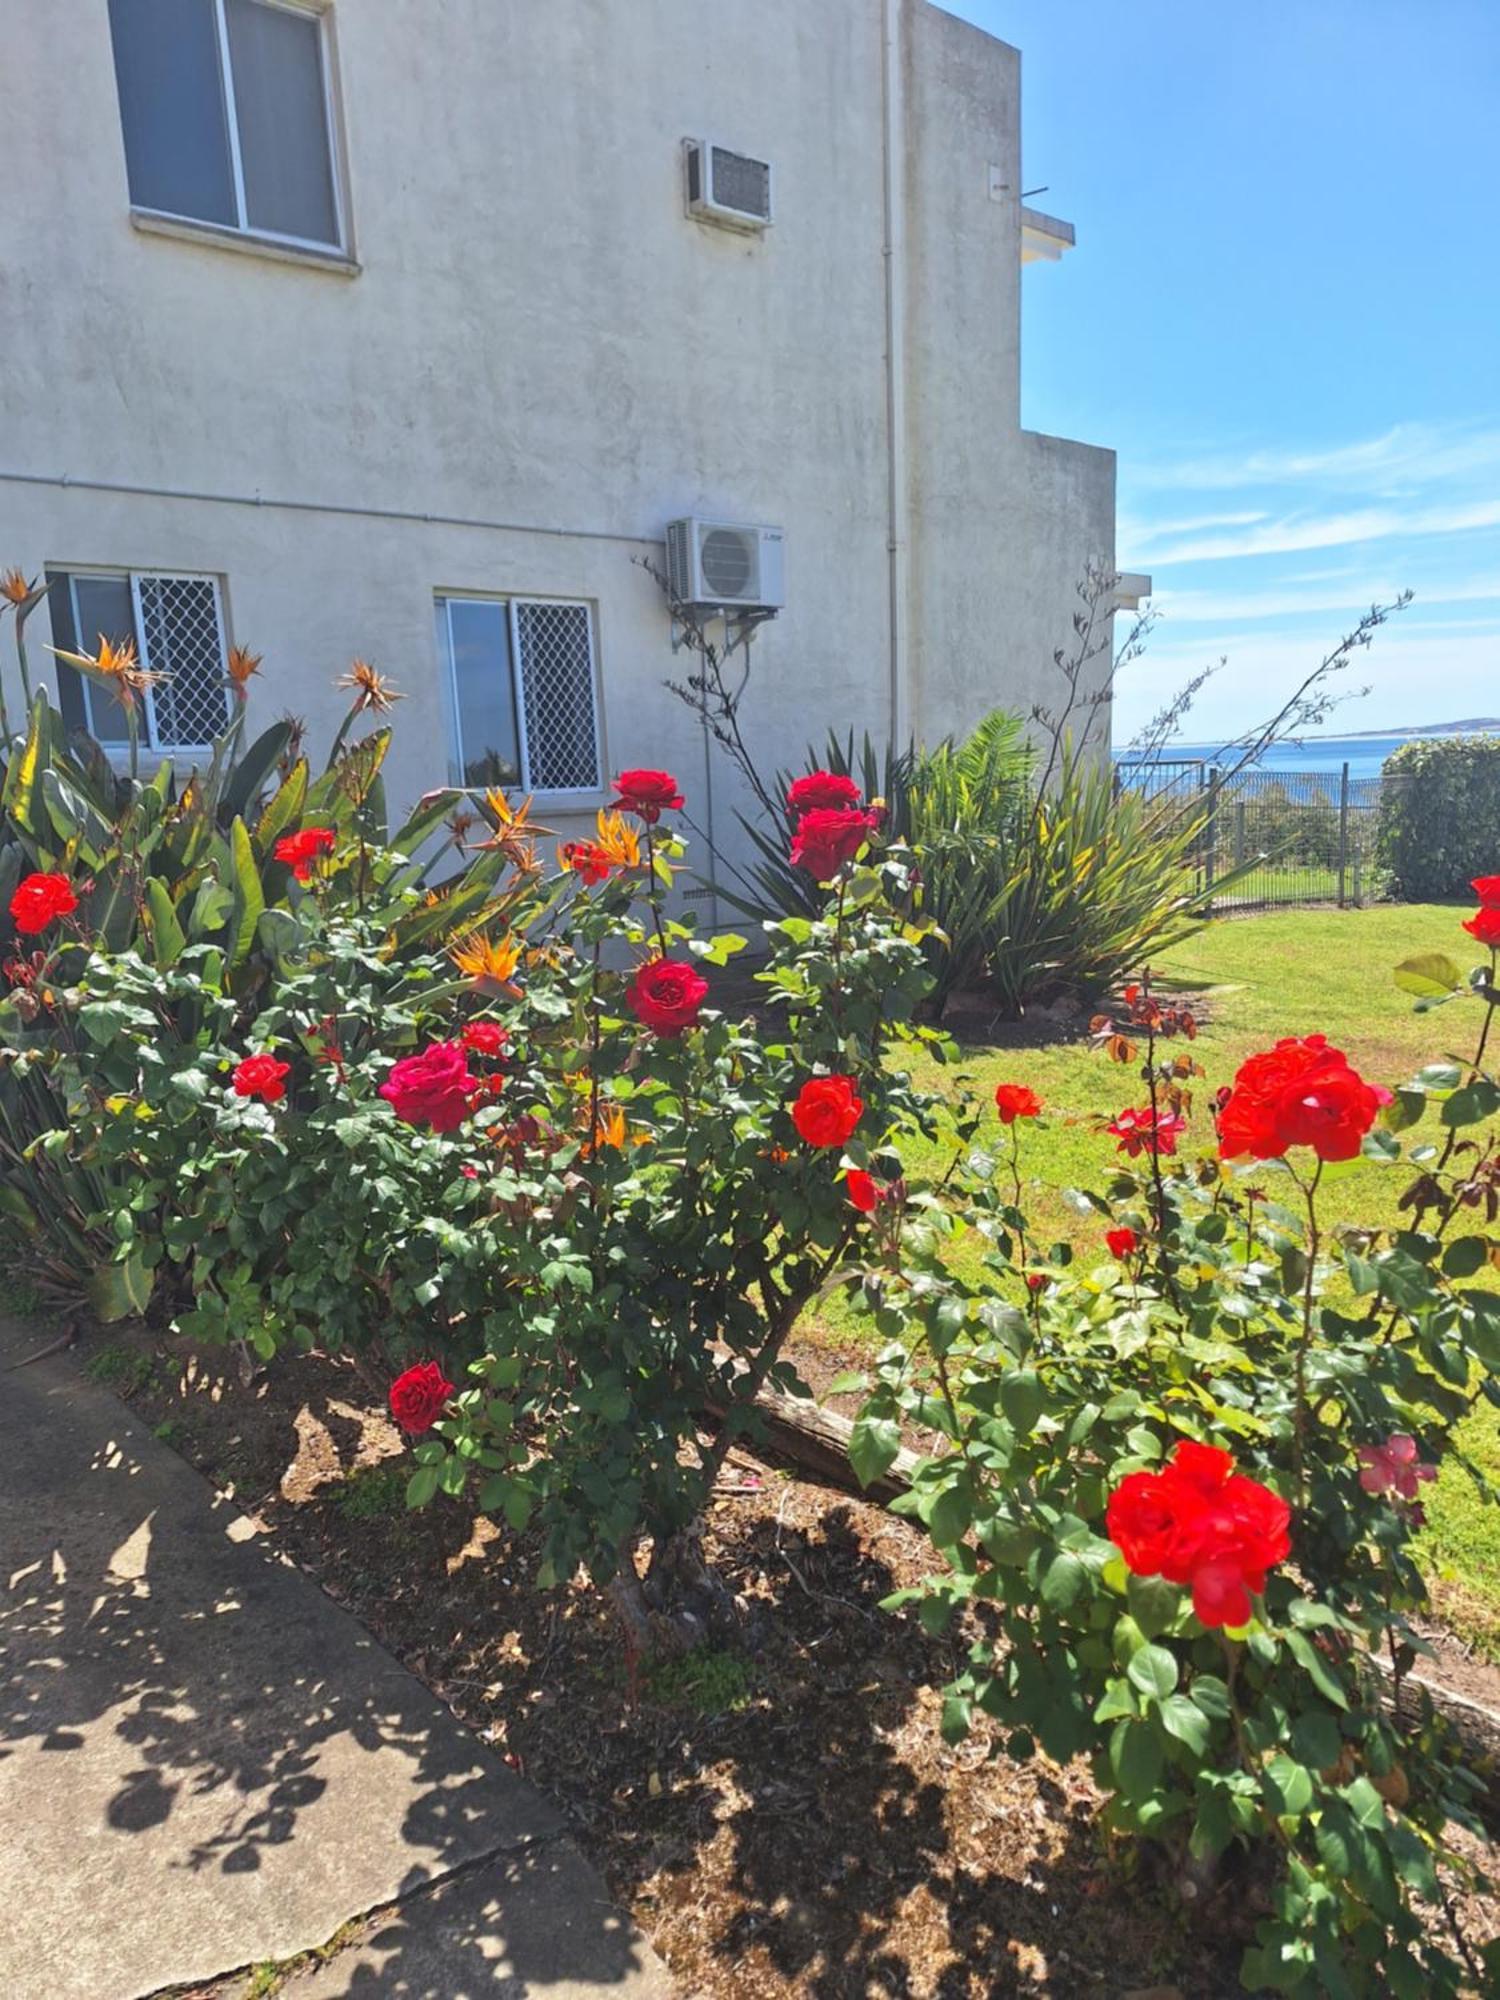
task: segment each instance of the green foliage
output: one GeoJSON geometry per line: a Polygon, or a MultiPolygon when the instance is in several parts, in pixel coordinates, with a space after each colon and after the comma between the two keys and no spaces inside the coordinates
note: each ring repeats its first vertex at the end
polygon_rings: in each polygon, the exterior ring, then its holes
{"type": "MultiPolygon", "coordinates": [[[[1195,867],[1208,807],[1120,792],[1106,763],[1063,746],[1044,795],[1038,793],[1035,755],[1019,717],[996,710],[962,742],[878,758],[867,738],[857,764],[849,742],[827,744],[823,767],[854,777],[868,797],[886,798],[889,832],[913,846],[922,879],[922,908],[933,927],[925,946],[937,1014],[955,991],[969,986],[990,990],[1001,1012],[1014,1015],[1058,990],[1094,996],[1115,978],[1192,932],[1201,900],[1195,867]]],[[[762,858],[751,871],[756,895],[739,903],[750,910],[804,915],[818,906],[817,884],[786,860],[788,819],[783,827],[744,822],[762,858]]],[[[776,795],[784,799],[789,777],[780,773],[776,795]]]]}
{"type": "Polygon", "coordinates": [[[83,1363],[85,1373],[92,1379],[126,1396],[139,1392],[150,1380],[154,1372],[155,1362],[153,1356],[139,1348],[118,1344],[113,1344],[91,1351],[83,1363]]]}
{"type": "Polygon", "coordinates": [[[751,1674],[744,1655],[702,1646],[680,1656],[657,1663],[644,1675],[644,1690],[650,1700],[664,1707],[680,1709],[705,1717],[741,1712],[748,1706],[751,1694],[751,1674]]]}
{"type": "Polygon", "coordinates": [[[410,1469],[403,1460],[388,1460],[355,1469],[335,1488],[334,1503],[342,1517],[351,1522],[390,1517],[404,1518],[406,1513],[406,1488],[410,1469]]]}
{"type": "MultiPolygon", "coordinates": [[[[1440,1867],[1465,1872],[1444,1831],[1449,1821],[1475,1829],[1479,1787],[1430,1704],[1408,1728],[1390,1720],[1369,1654],[1389,1656],[1404,1675],[1424,1648],[1416,1625],[1430,1606],[1416,1556],[1421,1509],[1363,1486],[1360,1450],[1404,1435],[1429,1466],[1449,1449],[1454,1426],[1482,1399],[1500,1407],[1500,1294],[1487,1281],[1500,1152],[1483,1033],[1472,1061],[1432,1064],[1407,1081],[1364,1144],[1372,1165],[1414,1168],[1394,1229],[1321,1228],[1318,1191],[1349,1164],[1160,1160],[1121,1164],[1094,1204],[1149,1244],[1140,1264],[1078,1260],[1061,1244],[1039,1259],[1014,1166],[976,1149],[939,1217],[929,1213],[856,1297],[885,1341],[862,1415],[862,1477],[884,1469],[906,1419],[946,1439],[918,1468],[901,1509],[924,1523],[945,1564],[912,1599],[930,1629],[944,1629],[962,1606],[983,1602],[990,1620],[945,1700],[944,1733],[956,1741],[983,1715],[1012,1755],[1091,1756],[1111,1829],[1160,1843],[1193,1868],[1232,1869],[1246,1849],[1266,1848],[1279,1859],[1272,1904],[1243,1963],[1246,1986],[1309,1996],[1464,1991],[1464,1968],[1426,1921],[1440,1867]],[[1244,1629],[1206,1628],[1184,1588],[1128,1570],[1106,1527],[1107,1499],[1129,1474],[1157,1469],[1181,1437],[1216,1443],[1293,1507],[1292,1558],[1272,1571],[1244,1629]],[[1050,1282],[1021,1309],[1002,1302],[1041,1261],[1050,1282]],[[985,1245],[981,1269],[949,1254],[961,1236],[985,1245]]],[[[1196,1065],[1160,1051],[1158,1026],[1146,1029],[1142,1075],[1153,1098],[1179,1090],[1196,1065]]],[[[1497,1002],[1485,969],[1460,987],[1490,1015],[1497,1002]]]]}
{"type": "Polygon", "coordinates": [[[1377,843],[1377,856],[1397,895],[1409,900],[1466,897],[1473,877],[1494,871],[1495,827],[1500,824],[1500,737],[1448,737],[1407,742],[1388,759],[1383,770],[1377,843]]]}

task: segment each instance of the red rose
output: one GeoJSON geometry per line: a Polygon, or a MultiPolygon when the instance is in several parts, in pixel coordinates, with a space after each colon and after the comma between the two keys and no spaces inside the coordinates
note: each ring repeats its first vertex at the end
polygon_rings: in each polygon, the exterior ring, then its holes
{"type": "Polygon", "coordinates": [[[433,1361],[408,1367],[392,1384],[389,1391],[389,1404],[396,1422],[409,1436],[418,1436],[431,1429],[454,1390],[454,1385],[445,1378],[439,1365],[433,1361]]]}
{"type": "Polygon", "coordinates": [[[860,1120],[864,1107],[851,1078],[843,1075],[815,1077],[804,1083],[792,1108],[793,1121],[800,1136],[808,1144],[821,1148],[844,1145],[860,1120]]]}
{"type": "Polygon", "coordinates": [[[1356,1158],[1364,1138],[1390,1093],[1363,1080],[1349,1064],[1342,1051],[1331,1047],[1321,1034],[1302,1039],[1284,1038],[1271,1050],[1251,1057],[1237,1072],[1232,1089],[1218,1116],[1221,1156],[1226,1157],[1280,1158],[1291,1146],[1308,1145],[1326,1162],[1356,1158]]]}
{"type": "MultiPolygon", "coordinates": [[[[1462,928],[1481,943],[1493,948],[1500,945],[1500,906],[1486,904],[1478,910],[1472,918],[1463,921],[1462,928]]],[[[1481,878],[1488,881],[1497,878],[1481,878]]]]}
{"type": "Polygon", "coordinates": [[[465,1051],[458,1041],[436,1042],[419,1053],[396,1062],[378,1093],[391,1104],[396,1116],[407,1124],[428,1126],[437,1134],[455,1130],[470,1112],[479,1081],[468,1070],[465,1051]]]}
{"type": "Polygon", "coordinates": [[[690,964],[659,957],[649,960],[638,967],[627,989],[626,1001],[637,1018],[657,1036],[674,1037],[697,1025],[700,1008],[709,991],[708,981],[690,964]]]}
{"type": "Polygon", "coordinates": [[[1039,1293],[1047,1288],[1050,1281],[1048,1275],[1044,1273],[1031,1273],[1026,1275],[1026,1282],[1028,1289],[1034,1293],[1039,1293]]]}
{"type": "Polygon", "coordinates": [[[72,913],[78,906],[67,877],[59,873],[33,873],[22,879],[13,895],[9,909],[16,931],[24,935],[36,935],[58,918],[72,913]]]}
{"type": "Polygon", "coordinates": [[[1471,886],[1483,907],[1487,909],[1500,909],[1500,873],[1473,879],[1471,886]]]}
{"type": "Polygon", "coordinates": [[[1140,1239],[1134,1229],[1122,1226],[1106,1232],[1105,1240],[1110,1253],[1116,1260],[1123,1261],[1134,1255],[1140,1246],[1140,1239]]]}
{"type": "Polygon", "coordinates": [[[823,770],[816,770],[795,780],[786,791],[787,808],[796,816],[814,809],[845,809],[858,807],[862,801],[859,786],[848,776],[823,770]]]}
{"type": "Polygon", "coordinates": [[[503,1054],[509,1042],[507,1031],[498,1023],[486,1019],[466,1023],[461,1031],[460,1040],[464,1049],[474,1053],[497,1058],[503,1054]]]}
{"type": "Polygon", "coordinates": [[[880,1198],[880,1191],[872,1177],[862,1169],[850,1169],[845,1176],[846,1191],[850,1202],[860,1213],[871,1214],[877,1206],[880,1198]]]}
{"type": "Polygon", "coordinates": [[[264,1052],[245,1058],[237,1064],[232,1075],[233,1093],[242,1098],[258,1098],[267,1103],[280,1102],[285,1096],[285,1080],[291,1065],[264,1052]]]}
{"type": "Polygon", "coordinates": [[[1029,1087],[1016,1084],[1002,1084],[995,1090],[995,1101],[1001,1121],[1008,1126],[1018,1119],[1030,1119],[1039,1116],[1043,1107],[1040,1099],[1029,1087]]]}
{"type": "Polygon", "coordinates": [[[274,858],[291,867],[296,879],[305,882],[311,879],[314,863],[322,855],[332,853],[336,844],[336,833],[328,827],[311,827],[278,839],[273,850],[274,858]]]}
{"type": "Polygon", "coordinates": [[[674,777],[664,771],[644,769],[621,771],[616,781],[617,796],[611,803],[611,810],[629,811],[649,824],[657,823],[663,810],[680,809],[684,804],[684,798],[674,777]]]}
{"type": "Polygon", "coordinates": [[[1166,1112],[1156,1113],[1147,1105],[1122,1111],[1108,1124],[1107,1131],[1118,1139],[1118,1150],[1133,1158],[1144,1152],[1166,1156],[1175,1155],[1178,1135],[1186,1128],[1186,1117],[1166,1112]]]}
{"type": "Polygon", "coordinates": [[[845,808],[814,808],[804,812],[793,839],[789,857],[792,865],[804,868],[820,883],[832,880],[843,865],[855,857],[879,822],[879,817],[874,811],[845,808]]]}
{"type": "Polygon", "coordinates": [[[1181,1439],[1163,1472],[1129,1474],[1109,1498],[1105,1529],[1133,1574],[1157,1575],[1191,1588],[1195,1614],[1206,1626],[1244,1626],[1253,1615],[1253,1597],[1264,1591],[1266,1572],[1290,1553],[1290,1509],[1282,1499],[1260,1483],[1234,1472],[1230,1453],[1181,1439]]]}

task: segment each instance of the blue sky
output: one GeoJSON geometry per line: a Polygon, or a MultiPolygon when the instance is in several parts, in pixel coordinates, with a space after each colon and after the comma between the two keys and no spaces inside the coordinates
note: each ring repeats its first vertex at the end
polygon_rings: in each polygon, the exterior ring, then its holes
{"type": "Polygon", "coordinates": [[[1227,654],[1229,664],[1199,699],[1188,733],[1197,740],[1253,724],[1371,603],[1409,585],[1417,596],[1347,678],[1373,691],[1340,711],[1335,728],[1378,728],[1500,713],[1500,0],[1052,0],[947,0],[947,5],[1022,49],[1024,176],[1035,205],[1075,223],[1079,245],[1057,265],[1029,265],[1024,283],[1023,414],[1029,427],[1111,445],[1119,452],[1120,566],[1152,572],[1162,621],[1119,691],[1115,738],[1123,742],[1194,667],[1227,654]]]}

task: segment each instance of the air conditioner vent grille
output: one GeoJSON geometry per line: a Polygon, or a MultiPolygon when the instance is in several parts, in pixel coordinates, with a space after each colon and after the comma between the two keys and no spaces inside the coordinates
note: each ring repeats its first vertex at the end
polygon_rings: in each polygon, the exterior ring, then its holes
{"type": "Polygon", "coordinates": [[[700,562],[704,582],[713,594],[727,602],[741,601],[752,594],[755,565],[755,553],[751,537],[738,529],[714,528],[704,534],[700,547],[700,562]]]}
{"type": "Polygon", "coordinates": [[[770,220],[770,169],[767,163],[715,146],[711,148],[712,171],[711,175],[712,197],[717,204],[763,220],[770,220]]]}

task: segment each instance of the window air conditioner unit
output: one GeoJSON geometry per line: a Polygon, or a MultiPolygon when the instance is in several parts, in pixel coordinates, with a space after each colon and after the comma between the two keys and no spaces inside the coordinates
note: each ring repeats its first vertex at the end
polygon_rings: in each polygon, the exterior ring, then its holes
{"type": "Polygon", "coordinates": [[[670,522],[666,534],[668,583],[671,596],[679,604],[701,608],[775,611],[784,606],[783,531],[777,527],[732,524],[691,517],[670,522]]]}
{"type": "Polygon", "coordinates": [[[772,222],[771,165],[703,140],[684,140],[688,214],[727,227],[760,232],[772,222]]]}

